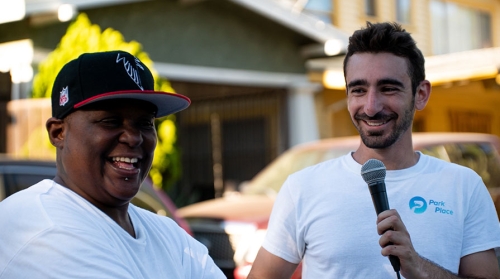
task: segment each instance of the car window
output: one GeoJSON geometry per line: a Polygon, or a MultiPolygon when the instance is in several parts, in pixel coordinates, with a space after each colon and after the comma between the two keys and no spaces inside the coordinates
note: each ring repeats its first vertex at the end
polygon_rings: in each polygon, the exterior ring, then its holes
{"type": "Polygon", "coordinates": [[[323,152],[322,153],[322,157],[321,161],[328,161],[326,160],[337,158],[347,154],[351,151],[353,151],[356,149],[354,148],[338,148],[334,149],[330,149],[323,152]]]}
{"type": "Polygon", "coordinates": [[[55,167],[44,165],[28,165],[6,164],[2,164],[0,167],[0,201],[5,198],[38,182],[45,179],[53,179],[56,173],[55,167]]]}
{"type": "MultiPolygon", "coordinates": [[[[312,165],[347,154],[352,149],[346,148],[331,148],[323,150],[302,150],[299,152],[293,150],[286,152],[262,171],[242,189],[242,194],[264,194],[272,196],[277,194],[282,185],[290,174],[312,165]]],[[[455,143],[431,145],[419,149],[422,153],[471,168],[479,174],[488,188],[495,188],[500,187],[500,161],[495,149],[492,144],[484,142],[485,143],[455,143]]]]}
{"type": "Polygon", "coordinates": [[[155,198],[144,191],[139,191],[136,195],[130,202],[137,206],[157,214],[163,216],[173,217],[171,213],[155,198]]]}
{"type": "Polygon", "coordinates": [[[276,195],[289,174],[290,174],[303,168],[313,164],[319,160],[319,156],[317,151],[313,151],[311,152],[289,152],[285,153],[263,170],[249,183],[241,190],[245,194],[264,194],[272,196],[276,195]]]}
{"type": "Polygon", "coordinates": [[[3,175],[3,180],[2,178],[4,193],[4,197],[9,196],[14,193],[24,189],[34,184],[35,184],[44,179],[51,179],[55,176],[51,175],[31,174],[7,173],[3,175]]]}
{"type": "Polygon", "coordinates": [[[470,168],[480,175],[488,188],[493,188],[500,187],[500,163],[498,155],[496,154],[496,150],[490,143],[455,143],[451,144],[446,144],[427,147],[422,149],[422,153],[430,155],[447,161],[465,166],[470,168]]]}
{"type": "Polygon", "coordinates": [[[352,149],[344,148],[332,148],[328,149],[304,150],[298,152],[293,151],[285,153],[267,167],[252,180],[242,191],[245,194],[264,194],[272,196],[276,195],[289,175],[305,168],[327,160],[339,157],[348,153],[352,149]]]}

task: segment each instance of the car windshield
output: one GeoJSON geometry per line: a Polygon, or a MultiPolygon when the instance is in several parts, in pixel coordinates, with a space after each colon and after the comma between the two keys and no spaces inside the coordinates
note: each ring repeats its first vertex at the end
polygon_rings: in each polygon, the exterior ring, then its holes
{"type": "MultiPolygon", "coordinates": [[[[357,141],[352,141],[348,143],[346,141],[341,145],[333,142],[317,143],[291,149],[277,158],[268,166],[259,173],[250,181],[245,184],[241,185],[241,193],[245,195],[252,195],[257,194],[262,195],[275,196],[289,175],[304,168],[330,159],[339,157],[355,150],[357,146],[357,141]]],[[[500,162],[495,148],[491,143],[478,141],[479,142],[451,142],[443,144],[430,142],[419,144],[415,148],[425,154],[442,159],[446,161],[459,164],[471,168],[479,174],[488,188],[492,189],[500,187],[500,162]]]]}
{"type": "Polygon", "coordinates": [[[267,167],[254,177],[252,180],[242,187],[242,194],[249,195],[257,194],[262,195],[275,196],[289,175],[302,169],[330,159],[343,156],[353,149],[349,148],[341,148],[333,149],[326,146],[324,148],[318,149],[293,149],[280,156],[267,167]]]}
{"type": "Polygon", "coordinates": [[[472,169],[481,176],[485,184],[489,188],[496,188],[500,186],[500,162],[498,159],[495,148],[489,143],[484,143],[478,142],[476,143],[453,143],[438,145],[434,145],[425,147],[420,150],[422,153],[442,159],[446,161],[458,164],[472,169]]]}

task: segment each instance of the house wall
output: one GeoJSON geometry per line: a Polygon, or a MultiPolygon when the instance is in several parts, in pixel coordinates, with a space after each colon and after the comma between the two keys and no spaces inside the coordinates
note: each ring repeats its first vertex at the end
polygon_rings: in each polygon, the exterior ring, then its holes
{"type": "Polygon", "coordinates": [[[500,106],[500,85],[491,80],[474,81],[461,84],[456,84],[451,87],[439,86],[433,87],[430,100],[426,108],[420,113],[419,117],[425,121],[424,127],[425,131],[458,131],[465,129],[470,132],[482,132],[495,134],[500,136],[500,114],[498,109],[500,106]]]}

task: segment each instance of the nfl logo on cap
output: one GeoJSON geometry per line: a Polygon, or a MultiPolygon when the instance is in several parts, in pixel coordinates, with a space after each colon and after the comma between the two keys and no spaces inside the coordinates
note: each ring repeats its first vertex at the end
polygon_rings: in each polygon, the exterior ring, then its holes
{"type": "Polygon", "coordinates": [[[68,86],[65,86],[60,93],[59,101],[59,105],[62,106],[63,106],[69,101],[68,90],[68,86]]]}

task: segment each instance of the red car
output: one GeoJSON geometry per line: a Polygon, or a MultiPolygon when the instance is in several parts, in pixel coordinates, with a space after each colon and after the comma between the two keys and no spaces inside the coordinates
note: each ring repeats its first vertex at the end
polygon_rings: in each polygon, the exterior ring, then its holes
{"type": "MultiPolygon", "coordinates": [[[[222,198],[201,202],[178,209],[179,214],[188,221],[196,239],[208,246],[209,252],[217,265],[228,273],[233,270],[234,278],[239,279],[246,278],[265,235],[269,218],[275,197],[288,175],[299,170],[317,163],[341,156],[355,150],[359,144],[360,137],[351,137],[327,139],[301,145],[293,148],[284,153],[258,174],[247,184],[242,186],[241,192],[226,196],[222,198]]],[[[497,208],[500,213],[500,159],[498,151],[500,147],[500,139],[493,135],[465,133],[416,133],[413,137],[414,148],[426,154],[469,167],[475,170],[482,178],[489,189],[497,208]]],[[[301,278],[301,266],[299,266],[292,278],[301,278]]]]}

